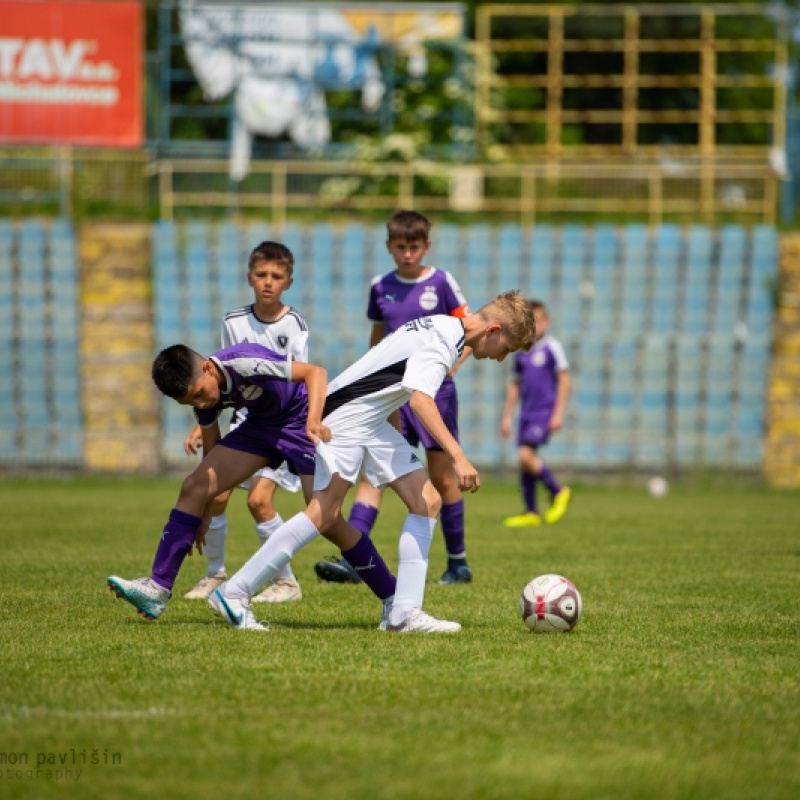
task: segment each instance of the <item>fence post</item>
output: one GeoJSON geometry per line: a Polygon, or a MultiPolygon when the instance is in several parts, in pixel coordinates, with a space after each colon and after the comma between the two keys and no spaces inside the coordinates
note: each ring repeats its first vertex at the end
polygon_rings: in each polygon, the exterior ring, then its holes
{"type": "Polygon", "coordinates": [[[72,211],[72,199],[73,157],[72,147],[68,146],[64,146],[59,149],[59,212],[62,217],[71,217],[72,211]]]}
{"type": "Polygon", "coordinates": [[[286,167],[282,164],[272,164],[272,171],[271,184],[272,194],[271,198],[272,214],[272,224],[274,229],[282,232],[286,223],[286,213],[287,207],[286,194],[287,176],[286,167]]]}
{"type": "Polygon", "coordinates": [[[159,161],[157,165],[159,190],[161,211],[161,218],[168,221],[172,221],[173,217],[172,165],[170,161],[159,161]]]}

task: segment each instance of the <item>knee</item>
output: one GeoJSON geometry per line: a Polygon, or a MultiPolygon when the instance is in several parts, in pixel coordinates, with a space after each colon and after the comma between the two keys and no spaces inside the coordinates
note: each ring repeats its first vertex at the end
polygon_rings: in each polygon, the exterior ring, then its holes
{"type": "Polygon", "coordinates": [[[312,499],[307,508],[306,513],[320,532],[325,535],[332,529],[340,517],[341,507],[341,501],[332,501],[332,499],[323,495],[317,495],[315,494],[312,499]]]}
{"type": "Polygon", "coordinates": [[[212,499],[210,492],[209,481],[207,473],[198,469],[191,473],[183,482],[180,492],[180,498],[185,500],[189,499],[199,503],[205,504],[208,500],[212,499]]]}
{"type": "Polygon", "coordinates": [[[321,513],[319,530],[323,535],[329,533],[333,529],[334,525],[340,517],[341,506],[336,507],[323,508],[321,513]]]}
{"type": "Polygon", "coordinates": [[[274,517],[275,513],[272,503],[262,498],[256,497],[249,495],[247,499],[248,508],[254,519],[266,521],[274,517]]]}
{"type": "Polygon", "coordinates": [[[439,515],[442,505],[442,499],[439,492],[429,480],[423,488],[421,496],[421,503],[420,510],[414,513],[434,519],[439,515]]]}

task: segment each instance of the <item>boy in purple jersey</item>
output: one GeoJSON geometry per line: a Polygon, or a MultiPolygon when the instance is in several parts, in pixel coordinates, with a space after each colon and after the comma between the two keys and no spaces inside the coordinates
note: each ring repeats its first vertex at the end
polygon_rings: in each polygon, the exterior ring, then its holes
{"type": "Polygon", "coordinates": [[[564,414],[570,390],[569,365],[562,346],[556,339],[546,334],[551,322],[545,303],[532,299],[531,304],[536,321],[537,341],[529,353],[516,353],[513,366],[514,377],[508,388],[500,428],[502,437],[510,436],[512,413],[518,399],[522,399],[518,426],[518,453],[522,492],[525,505],[525,513],[506,518],[503,525],[514,528],[539,526],[543,522],[537,508],[536,491],[538,481],[542,482],[551,495],[552,502],[543,519],[549,523],[556,523],[566,513],[571,497],[571,490],[559,484],[550,470],[538,454],[538,449],[548,441],[550,434],[563,428],[564,414]]]}
{"type": "MultiPolygon", "coordinates": [[[[162,533],[150,576],[131,580],[110,576],[107,581],[110,590],[130,603],[147,619],[155,619],[163,613],[182,562],[195,544],[200,553],[214,498],[242,482],[264,466],[277,467],[285,461],[290,471],[299,476],[307,499],[311,496],[317,442],[330,440],[330,430],[320,422],[326,394],[327,374],[321,367],[296,361],[289,355],[280,355],[259,344],[244,344],[226,348],[205,358],[184,345],[174,345],[161,352],[153,362],[152,377],[160,391],[183,405],[192,406],[202,430],[204,460],[183,483],[177,502],[162,533]],[[247,409],[247,416],[240,425],[221,438],[218,418],[225,408],[247,409]]],[[[386,592],[392,592],[395,581],[367,536],[362,549],[375,565],[374,574],[384,581],[386,592]]],[[[259,627],[248,604],[241,620],[249,627],[259,627]]]]}
{"type": "MultiPolygon", "coordinates": [[[[370,348],[410,321],[426,315],[441,314],[463,318],[471,313],[459,285],[450,273],[422,263],[430,248],[430,222],[423,214],[409,210],[398,210],[388,219],[386,248],[395,262],[396,270],[372,280],[366,317],[372,322],[370,348]]],[[[466,583],[472,581],[472,571],[467,562],[464,535],[464,501],[452,471],[450,460],[439,444],[428,432],[407,404],[399,412],[400,430],[412,447],[422,446],[426,451],[428,469],[432,483],[442,497],[441,520],[444,541],[448,557],[448,565],[439,584],[466,583]]],[[[349,517],[350,524],[369,536],[376,519],[382,492],[361,479],[349,517]]],[[[458,442],[458,398],[453,377],[466,353],[445,378],[434,400],[448,430],[458,442]]],[[[359,583],[360,577],[345,561],[334,559],[317,563],[314,570],[322,580],[359,583]]]]}

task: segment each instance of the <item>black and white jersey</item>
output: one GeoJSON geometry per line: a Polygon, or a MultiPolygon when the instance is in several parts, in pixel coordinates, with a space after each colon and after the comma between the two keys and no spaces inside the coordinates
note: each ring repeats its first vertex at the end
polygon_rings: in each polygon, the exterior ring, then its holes
{"type": "Polygon", "coordinates": [[[335,438],[357,440],[368,436],[387,419],[390,414],[408,401],[414,391],[420,391],[434,398],[447,374],[457,362],[463,352],[465,341],[464,327],[461,319],[443,315],[436,315],[407,322],[368,351],[365,355],[332,381],[329,385],[323,416],[325,424],[330,427],[335,438]]]}
{"type": "Polygon", "coordinates": [[[229,312],[225,315],[222,327],[221,344],[223,349],[234,345],[247,343],[260,344],[277,353],[284,355],[291,355],[293,359],[302,362],[308,362],[308,328],[305,320],[293,307],[279,319],[273,322],[264,322],[255,315],[253,304],[229,312]]]}

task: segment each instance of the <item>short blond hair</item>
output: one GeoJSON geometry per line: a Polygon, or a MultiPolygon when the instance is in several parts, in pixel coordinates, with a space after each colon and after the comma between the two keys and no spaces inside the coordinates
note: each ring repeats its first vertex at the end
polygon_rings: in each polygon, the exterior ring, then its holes
{"type": "Polygon", "coordinates": [[[533,309],[529,301],[517,291],[509,291],[501,294],[478,310],[476,314],[484,322],[495,322],[501,325],[511,344],[515,345],[514,349],[528,351],[534,345],[536,333],[536,326],[533,309]]]}

